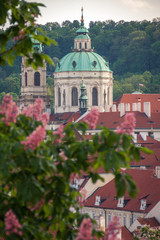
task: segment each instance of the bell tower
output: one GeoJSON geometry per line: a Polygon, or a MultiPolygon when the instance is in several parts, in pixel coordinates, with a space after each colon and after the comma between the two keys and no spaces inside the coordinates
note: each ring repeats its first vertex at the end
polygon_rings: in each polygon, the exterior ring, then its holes
{"type": "MultiPolygon", "coordinates": [[[[18,104],[20,108],[21,109],[26,106],[34,103],[35,99],[40,98],[42,98],[44,103],[44,105],[43,110],[48,112],[49,114],[50,105],[49,96],[47,96],[46,79],[46,63],[44,60],[44,66],[42,67],[38,67],[37,70],[34,70],[31,65],[26,67],[26,63],[27,59],[26,57],[22,57],[21,70],[21,95],[20,95],[18,100],[18,104]]],[[[32,40],[34,44],[34,48],[37,52],[41,53],[42,51],[42,46],[38,41],[34,40],[32,40]]]]}

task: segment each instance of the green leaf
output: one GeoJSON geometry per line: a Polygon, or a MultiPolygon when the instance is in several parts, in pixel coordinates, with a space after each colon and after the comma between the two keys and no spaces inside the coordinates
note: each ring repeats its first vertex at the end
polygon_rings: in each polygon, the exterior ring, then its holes
{"type": "Polygon", "coordinates": [[[131,197],[134,198],[137,196],[137,189],[136,184],[130,175],[126,174],[124,176],[126,181],[127,189],[128,192],[131,197]]]}
{"type": "Polygon", "coordinates": [[[118,198],[124,196],[126,190],[126,186],[124,177],[121,173],[117,173],[119,174],[116,174],[115,179],[115,183],[117,191],[117,196],[118,198]]]}
{"type": "Polygon", "coordinates": [[[142,147],[138,148],[141,150],[139,151],[142,151],[146,153],[147,154],[151,154],[155,152],[150,149],[142,147]]]}
{"type": "Polygon", "coordinates": [[[137,161],[141,160],[140,159],[140,149],[136,147],[132,146],[130,149],[130,154],[133,155],[134,159],[137,161]]]}
{"type": "Polygon", "coordinates": [[[124,134],[123,133],[122,141],[122,145],[125,150],[127,150],[130,145],[131,140],[130,139],[128,135],[124,134]]]}

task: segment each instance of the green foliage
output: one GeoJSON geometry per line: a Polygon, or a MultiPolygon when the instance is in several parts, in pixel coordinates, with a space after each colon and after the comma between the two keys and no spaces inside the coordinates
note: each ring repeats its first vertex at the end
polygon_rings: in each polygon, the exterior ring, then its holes
{"type": "Polygon", "coordinates": [[[153,229],[148,226],[144,227],[143,226],[140,230],[136,231],[135,231],[134,235],[134,239],[137,240],[139,240],[143,238],[143,239],[152,240],[156,240],[160,239],[160,230],[157,228],[155,228],[153,229]]]}
{"type": "Polygon", "coordinates": [[[34,42],[37,41],[41,44],[48,45],[52,43],[55,44],[55,41],[50,39],[46,36],[38,35],[35,33],[37,28],[35,22],[35,18],[39,16],[40,12],[39,7],[44,7],[44,5],[39,3],[33,3],[27,2],[23,0],[11,0],[9,3],[5,1],[1,0],[0,2],[1,8],[0,12],[1,16],[0,25],[2,26],[8,21],[10,26],[6,30],[2,30],[0,34],[0,65],[4,65],[7,63],[12,66],[17,56],[22,55],[20,56],[25,56],[29,58],[28,63],[32,65],[35,68],[43,65],[43,58],[51,64],[52,62],[50,58],[46,54],[41,54],[34,49],[34,42]]]}
{"type": "MultiPolygon", "coordinates": [[[[79,194],[75,188],[71,184],[71,176],[78,174],[80,177],[83,171],[91,178],[94,183],[99,179],[103,180],[96,171],[102,165],[107,172],[111,171],[115,176],[115,183],[117,190],[117,197],[123,196],[126,189],[131,197],[135,197],[137,192],[136,185],[130,176],[120,171],[121,167],[125,168],[129,166],[130,161],[134,158],[139,161],[139,153],[140,149],[136,148],[131,142],[131,136],[125,134],[120,135],[105,128],[98,134],[94,135],[92,141],[84,140],[77,141],[75,131],[82,131],[83,136],[88,128],[87,123],[68,124],[64,130],[64,137],[57,143],[57,136],[53,135],[51,131],[47,131],[46,139],[34,150],[29,148],[25,150],[21,142],[35,130],[41,123],[23,115],[18,115],[16,123],[12,123],[8,126],[2,121],[0,121],[0,200],[0,220],[1,224],[0,231],[0,235],[6,239],[52,239],[51,232],[57,230],[57,239],[74,239],[77,233],[77,228],[83,216],[80,212],[80,206],[77,198],[79,194]],[[4,215],[9,209],[13,210],[22,225],[23,236],[18,238],[12,236],[10,237],[5,235],[4,226],[4,215]],[[63,160],[62,153],[63,153],[67,159],[63,160]],[[71,208],[75,210],[72,213],[71,208]]],[[[146,152],[146,149],[141,149],[146,152]]]]}

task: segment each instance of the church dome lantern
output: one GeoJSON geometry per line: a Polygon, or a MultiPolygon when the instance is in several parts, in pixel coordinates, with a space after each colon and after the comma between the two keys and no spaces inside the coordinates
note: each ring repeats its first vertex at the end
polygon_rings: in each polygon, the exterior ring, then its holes
{"type": "Polygon", "coordinates": [[[94,104],[96,102],[99,109],[99,111],[105,111],[107,105],[112,105],[113,101],[113,91],[112,86],[113,78],[113,74],[109,67],[109,63],[101,56],[92,49],[91,44],[91,40],[88,29],[84,26],[83,11],[82,7],[81,21],[81,25],[76,32],[76,36],[74,39],[74,47],[71,52],[64,56],[59,62],[56,67],[54,75],[55,83],[55,112],[71,112],[78,111],[79,107],[78,104],[78,100],[81,95],[81,80],[83,75],[85,79],[86,89],[88,100],[88,110],[90,110],[94,104]],[[61,104],[61,106],[58,105],[58,98],[63,98],[63,93],[65,90],[65,105],[61,104]],[[96,101],[94,99],[96,93],[96,101]],[[72,103],[76,101],[76,105],[72,103]]]}

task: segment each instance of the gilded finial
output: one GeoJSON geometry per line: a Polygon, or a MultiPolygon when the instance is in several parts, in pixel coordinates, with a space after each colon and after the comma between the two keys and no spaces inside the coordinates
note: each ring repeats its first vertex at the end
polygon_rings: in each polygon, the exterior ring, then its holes
{"type": "Polygon", "coordinates": [[[81,26],[85,25],[84,24],[83,13],[83,6],[81,9],[81,26]]]}

